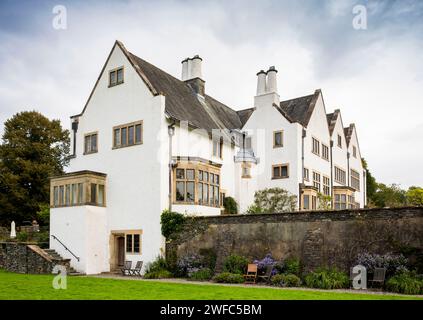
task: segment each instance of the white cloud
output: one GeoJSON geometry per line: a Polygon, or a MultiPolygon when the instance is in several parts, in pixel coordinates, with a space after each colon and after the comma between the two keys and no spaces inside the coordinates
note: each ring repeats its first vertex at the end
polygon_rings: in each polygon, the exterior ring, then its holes
{"type": "MultiPolygon", "coordinates": [[[[354,31],[351,26],[351,7],[333,0],[326,6],[307,7],[296,2],[236,2],[230,5],[225,2],[127,2],[121,3],[68,3],[68,30],[55,31],[51,26],[51,8],[44,6],[42,12],[34,12],[35,19],[25,22],[36,29],[28,33],[0,30],[0,123],[20,110],[35,109],[52,118],[60,118],[65,127],[69,128],[69,116],[81,111],[115,39],[122,40],[127,49],[175,76],[180,77],[180,61],[185,57],[200,53],[204,60],[203,66],[207,93],[238,110],[252,105],[256,82],[256,72],[274,64],[278,70],[279,90],[283,100],[313,92],[322,87],[328,113],[336,107],[341,108],[345,124],[356,122],[362,152],[377,179],[387,183],[398,182],[405,186],[423,183],[423,175],[420,166],[423,159],[421,126],[423,117],[422,98],[423,63],[421,59],[422,40],[413,32],[400,33],[399,23],[391,11],[384,15],[384,21],[377,20],[377,14],[387,9],[372,6],[368,31],[354,31]]],[[[403,19],[410,9],[400,10],[403,19]]],[[[421,30],[421,24],[416,24],[413,30],[421,30]]]]}

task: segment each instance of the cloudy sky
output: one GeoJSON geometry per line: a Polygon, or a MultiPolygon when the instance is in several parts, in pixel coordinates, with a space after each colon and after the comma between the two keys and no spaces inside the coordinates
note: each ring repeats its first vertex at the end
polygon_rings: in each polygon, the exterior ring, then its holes
{"type": "Polygon", "coordinates": [[[283,100],[312,93],[318,88],[322,89],[328,113],[341,107],[344,125],[354,122],[358,130],[362,155],[367,159],[371,170],[378,180],[387,183],[399,183],[403,187],[423,184],[423,1],[349,1],[321,1],[134,1],[18,1],[0,0],[0,133],[4,132],[2,122],[19,111],[36,109],[49,117],[62,119],[64,127],[69,128],[69,116],[80,112],[115,40],[121,40],[127,49],[179,78],[182,58],[199,54],[203,59],[203,72],[208,93],[237,110],[252,106],[256,83],[256,72],[274,64],[279,71],[278,80],[279,92],[283,100]],[[57,30],[52,27],[53,9],[57,5],[64,5],[67,10],[67,30],[57,30]],[[353,29],[353,9],[359,3],[367,8],[367,30],[353,29]]]}

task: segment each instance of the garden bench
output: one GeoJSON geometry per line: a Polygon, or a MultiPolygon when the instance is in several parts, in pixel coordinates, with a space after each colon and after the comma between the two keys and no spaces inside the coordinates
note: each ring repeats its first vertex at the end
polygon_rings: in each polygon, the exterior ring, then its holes
{"type": "Polygon", "coordinates": [[[257,265],[255,264],[248,264],[247,271],[248,272],[244,275],[245,283],[249,283],[254,284],[256,283],[257,275],[257,265]]]}
{"type": "Polygon", "coordinates": [[[382,288],[385,281],[386,269],[387,268],[375,268],[372,281],[371,279],[370,281],[372,289],[375,282],[376,284],[380,284],[381,289],[382,288]]]}
{"type": "Polygon", "coordinates": [[[265,274],[264,275],[260,275],[258,276],[259,278],[264,280],[267,283],[269,283],[272,276],[273,266],[274,265],[268,265],[266,268],[265,274]]]}
{"type": "Polygon", "coordinates": [[[132,261],[125,261],[123,268],[121,268],[122,275],[130,275],[131,273],[132,261]]]}
{"type": "Polygon", "coordinates": [[[137,261],[136,265],[134,269],[130,269],[130,274],[132,275],[141,277],[141,271],[143,263],[143,261],[137,261]]]}

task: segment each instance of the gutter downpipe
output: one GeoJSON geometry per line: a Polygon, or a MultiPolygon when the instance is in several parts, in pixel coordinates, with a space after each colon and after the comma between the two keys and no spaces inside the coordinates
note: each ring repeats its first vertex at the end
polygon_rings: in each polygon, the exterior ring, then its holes
{"type": "Polygon", "coordinates": [[[172,140],[175,130],[175,121],[171,121],[173,122],[168,126],[169,146],[169,154],[168,171],[169,169],[168,176],[168,184],[169,182],[168,189],[168,199],[169,203],[168,204],[168,208],[171,213],[172,209],[172,171],[173,167],[172,158],[172,152],[173,150],[172,146],[173,138],[172,140]]]}
{"type": "MultiPolygon", "coordinates": [[[[301,158],[302,162],[302,166],[301,171],[302,169],[301,177],[302,175],[302,181],[301,185],[304,185],[305,178],[304,175],[304,140],[306,136],[306,131],[303,126],[302,131],[302,147],[301,145],[302,151],[302,156],[301,158]]],[[[301,198],[301,193],[302,191],[300,186],[299,188],[299,210],[301,210],[302,203],[301,198]]]]}
{"type": "Polygon", "coordinates": [[[333,140],[330,140],[330,167],[331,173],[330,171],[331,187],[331,207],[334,208],[334,200],[333,183],[333,147],[334,143],[333,140]]]}

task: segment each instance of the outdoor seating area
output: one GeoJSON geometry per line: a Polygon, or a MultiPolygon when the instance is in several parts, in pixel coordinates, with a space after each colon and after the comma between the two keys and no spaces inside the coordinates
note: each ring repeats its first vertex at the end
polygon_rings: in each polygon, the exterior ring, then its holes
{"type": "Polygon", "coordinates": [[[132,261],[125,261],[123,268],[121,268],[121,272],[123,276],[135,276],[142,277],[141,272],[142,267],[143,265],[143,261],[137,261],[135,267],[136,268],[132,268],[132,261]]]}

